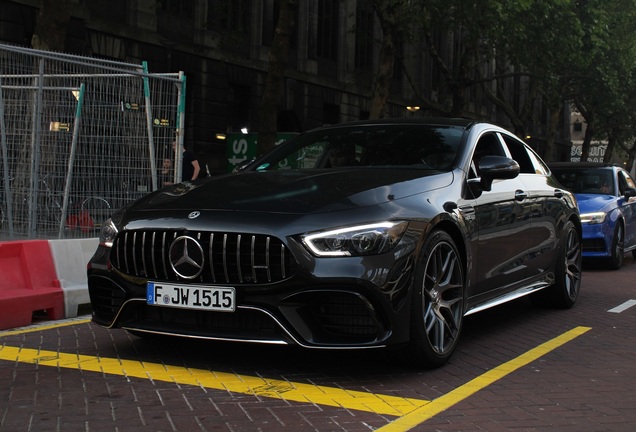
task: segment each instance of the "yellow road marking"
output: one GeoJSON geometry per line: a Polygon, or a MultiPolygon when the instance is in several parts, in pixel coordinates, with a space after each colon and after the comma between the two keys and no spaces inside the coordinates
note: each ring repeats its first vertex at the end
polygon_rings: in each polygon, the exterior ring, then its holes
{"type": "Polygon", "coordinates": [[[5,346],[0,349],[0,360],[87,371],[167,382],[172,382],[182,385],[189,385],[257,396],[282,399],[296,402],[317,404],[394,416],[401,416],[430,402],[428,401],[336,388],[220,372],[161,364],[122,359],[108,358],[5,346]]]}
{"type": "MultiPolygon", "coordinates": [[[[304,403],[311,403],[394,416],[399,418],[376,430],[382,432],[399,432],[408,431],[465,399],[491,384],[590,330],[590,327],[577,327],[477,377],[463,385],[432,401],[399,397],[321,386],[220,372],[130,360],[98,357],[5,346],[0,348],[0,360],[20,362],[87,371],[189,385],[257,396],[275,398],[304,403]]],[[[0,337],[15,334],[37,331],[88,322],[89,319],[62,324],[57,324],[30,329],[7,332],[0,332],[0,337]]]]}
{"type": "Polygon", "coordinates": [[[516,358],[505,363],[475,378],[467,383],[432,401],[428,404],[413,411],[376,430],[380,432],[403,432],[411,429],[460,402],[482,389],[511,373],[539,358],[590,330],[590,327],[577,327],[524,353],[516,358]]]}
{"type": "Polygon", "coordinates": [[[91,321],[90,318],[75,318],[59,322],[55,322],[51,324],[34,325],[29,327],[15,330],[0,331],[0,337],[2,337],[20,334],[30,333],[58,328],[73,325],[88,323],[91,321]]]}

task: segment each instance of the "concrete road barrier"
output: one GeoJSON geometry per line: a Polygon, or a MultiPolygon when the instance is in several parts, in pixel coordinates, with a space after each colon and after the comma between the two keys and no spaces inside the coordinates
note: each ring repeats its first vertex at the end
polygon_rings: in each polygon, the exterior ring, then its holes
{"type": "Polygon", "coordinates": [[[65,315],[66,318],[78,316],[78,306],[91,303],[88,293],[86,270],[87,264],[97,248],[98,244],[98,238],[83,239],[49,240],[50,247],[58,280],[64,293],[65,315]]]}
{"type": "Polygon", "coordinates": [[[90,303],[87,284],[86,267],[88,261],[98,246],[98,238],[89,239],[55,240],[33,240],[0,242],[0,329],[15,328],[31,324],[35,313],[48,319],[53,320],[77,316],[79,306],[90,303]]]}

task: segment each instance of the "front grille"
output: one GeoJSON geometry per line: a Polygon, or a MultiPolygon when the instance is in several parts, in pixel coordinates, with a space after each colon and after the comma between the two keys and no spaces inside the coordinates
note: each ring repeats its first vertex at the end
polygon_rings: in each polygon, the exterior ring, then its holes
{"type": "Polygon", "coordinates": [[[605,252],[606,248],[605,243],[603,239],[584,239],[582,243],[582,248],[583,252],[605,252]]]}
{"type": "Polygon", "coordinates": [[[314,317],[325,335],[341,337],[370,337],[375,338],[381,328],[370,305],[361,298],[356,295],[345,293],[329,293],[329,294],[312,299],[311,310],[314,317]]]}
{"type": "Polygon", "coordinates": [[[202,337],[238,340],[271,341],[279,341],[286,338],[278,325],[266,314],[257,310],[239,308],[233,313],[225,313],[197,310],[148,306],[142,301],[129,302],[121,315],[118,324],[124,328],[202,337]]]}
{"type": "Polygon", "coordinates": [[[203,270],[200,275],[189,281],[194,282],[217,284],[258,284],[278,282],[290,277],[294,260],[285,245],[277,238],[264,235],[239,233],[197,232],[181,230],[131,230],[120,233],[114,241],[111,256],[112,265],[119,271],[132,276],[161,281],[177,281],[181,280],[170,264],[169,250],[173,241],[181,236],[187,236],[196,240],[201,246],[204,256],[203,270]]]}
{"type": "Polygon", "coordinates": [[[114,319],[124,302],[126,295],[123,289],[115,284],[109,279],[102,277],[92,275],[88,277],[88,289],[94,316],[98,322],[105,325],[109,325],[114,319]]]}

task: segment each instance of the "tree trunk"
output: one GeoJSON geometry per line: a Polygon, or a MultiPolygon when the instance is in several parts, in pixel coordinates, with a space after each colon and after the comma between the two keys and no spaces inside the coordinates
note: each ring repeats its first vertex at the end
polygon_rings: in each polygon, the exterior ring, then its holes
{"type": "Polygon", "coordinates": [[[257,146],[257,155],[260,156],[274,148],[277,130],[277,117],[281,106],[284,93],[285,76],[289,55],[290,38],[295,25],[295,12],[296,0],[281,0],[279,17],[269,54],[269,66],[259,111],[259,130],[257,146]]]}
{"type": "Polygon", "coordinates": [[[612,130],[608,135],[608,142],[606,150],[603,156],[603,162],[606,163],[611,163],[611,161],[613,154],[613,150],[615,146],[616,140],[616,136],[612,130]]]}
{"type": "Polygon", "coordinates": [[[561,112],[561,108],[555,108],[551,110],[550,118],[547,132],[546,141],[546,146],[543,153],[542,158],[547,162],[551,162],[553,159],[553,152],[555,140],[555,136],[557,131],[560,124],[561,112]]]}
{"type": "Polygon", "coordinates": [[[395,56],[392,34],[385,30],[382,43],[376,80],[373,91],[369,117],[371,119],[380,119],[384,117],[386,103],[388,99],[390,86],[394,68],[395,56]]]}
{"type": "Polygon", "coordinates": [[[629,172],[631,173],[633,168],[636,157],[636,140],[633,141],[631,148],[627,152],[628,156],[628,160],[626,165],[625,168],[629,172]]]}
{"type": "Polygon", "coordinates": [[[377,73],[371,99],[369,119],[379,119],[384,117],[386,103],[389,97],[391,81],[395,62],[394,35],[395,29],[395,9],[396,5],[390,1],[382,0],[373,0],[372,4],[381,26],[383,34],[377,73]]]}
{"type": "Polygon", "coordinates": [[[588,119],[586,116],[586,121],[587,125],[585,134],[584,139],[582,145],[580,162],[587,162],[589,157],[591,142],[595,129],[593,116],[590,115],[588,119]]]}

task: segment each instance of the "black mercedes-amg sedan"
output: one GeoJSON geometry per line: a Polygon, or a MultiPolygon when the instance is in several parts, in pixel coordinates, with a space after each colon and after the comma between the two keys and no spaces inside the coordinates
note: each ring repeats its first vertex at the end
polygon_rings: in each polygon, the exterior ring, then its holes
{"type": "Polygon", "coordinates": [[[581,225],[575,197],[552,178],[549,168],[530,147],[510,133],[494,125],[466,120],[429,118],[378,120],[335,125],[302,133],[235,172],[162,188],[115,212],[103,227],[98,249],[88,264],[88,283],[94,322],[110,328],[123,328],[137,335],[169,335],[216,340],[295,345],[316,349],[393,348],[400,359],[426,368],[444,365],[456,348],[465,316],[526,295],[540,303],[567,309],[577,301],[581,282],[581,225]]]}

